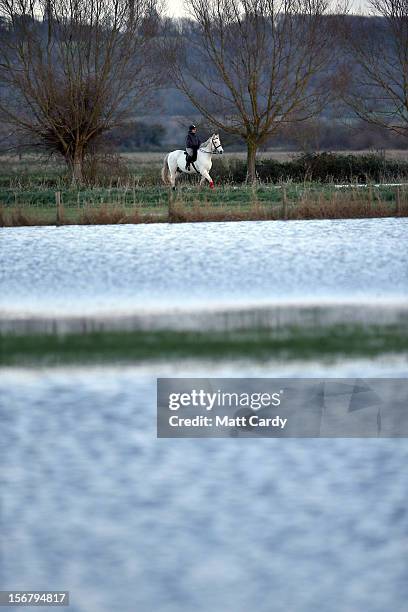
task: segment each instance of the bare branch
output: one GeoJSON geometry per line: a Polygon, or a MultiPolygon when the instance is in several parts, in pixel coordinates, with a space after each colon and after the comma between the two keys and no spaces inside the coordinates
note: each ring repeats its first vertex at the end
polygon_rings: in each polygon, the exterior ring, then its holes
{"type": "Polygon", "coordinates": [[[71,167],[75,180],[81,180],[83,158],[90,145],[101,135],[121,123],[129,112],[134,111],[157,85],[160,77],[160,70],[151,70],[155,49],[155,43],[152,32],[159,16],[156,0],[0,0],[0,17],[2,21],[2,34],[0,48],[0,83],[4,85],[5,99],[0,104],[0,116],[48,150],[60,153],[71,167]]]}
{"type": "Polygon", "coordinates": [[[295,120],[302,121],[316,114],[327,101],[328,93],[320,77],[329,60],[329,42],[328,0],[189,0],[186,4],[195,30],[192,36],[181,27],[180,36],[167,40],[167,47],[172,66],[172,76],[175,84],[188,98],[203,116],[215,126],[245,139],[248,146],[248,169],[251,180],[255,178],[255,156],[257,148],[279,130],[282,123],[295,120]]]}

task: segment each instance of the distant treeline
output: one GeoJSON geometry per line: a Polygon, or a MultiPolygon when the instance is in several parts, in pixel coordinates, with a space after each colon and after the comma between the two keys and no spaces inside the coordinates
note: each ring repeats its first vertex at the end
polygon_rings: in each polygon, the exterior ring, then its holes
{"type": "MultiPolygon", "coordinates": [[[[314,152],[348,150],[366,150],[399,149],[403,150],[408,148],[408,140],[400,135],[380,127],[361,121],[350,122],[327,119],[319,121],[310,121],[303,124],[301,131],[298,126],[289,126],[266,143],[264,150],[276,148],[297,151],[302,151],[306,153],[314,152]]],[[[119,152],[146,151],[159,151],[182,146],[185,136],[186,127],[181,125],[176,133],[173,128],[170,132],[167,128],[168,124],[133,121],[113,130],[106,138],[109,149],[119,152]]],[[[226,152],[244,151],[246,147],[245,141],[227,133],[219,132],[226,152]]],[[[206,138],[211,131],[211,127],[198,122],[199,132],[202,138],[206,138]]]]}
{"type": "Polygon", "coordinates": [[[105,140],[109,141],[110,148],[120,152],[129,152],[141,150],[148,151],[160,150],[163,146],[166,133],[166,129],[162,124],[156,123],[150,124],[138,121],[129,122],[111,131],[105,140]]]}

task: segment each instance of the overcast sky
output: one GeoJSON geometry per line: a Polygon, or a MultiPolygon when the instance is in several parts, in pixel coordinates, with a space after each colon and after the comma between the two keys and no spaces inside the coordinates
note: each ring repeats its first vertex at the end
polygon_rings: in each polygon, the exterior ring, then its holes
{"type": "MultiPolygon", "coordinates": [[[[167,0],[168,11],[169,15],[174,16],[181,16],[184,12],[183,8],[184,0],[167,0]]],[[[352,4],[357,13],[359,8],[364,9],[368,4],[366,0],[352,0],[352,4]]]]}

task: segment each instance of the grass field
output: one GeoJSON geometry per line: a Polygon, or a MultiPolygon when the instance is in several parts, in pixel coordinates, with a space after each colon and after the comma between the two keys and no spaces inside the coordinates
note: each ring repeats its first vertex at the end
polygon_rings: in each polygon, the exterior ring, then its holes
{"type": "MultiPolygon", "coordinates": [[[[339,189],[332,183],[295,183],[288,181],[277,184],[259,182],[255,187],[224,180],[212,192],[207,186],[199,188],[196,177],[181,180],[175,193],[160,183],[160,170],[163,159],[163,153],[135,154],[124,155],[125,163],[112,171],[112,181],[108,175],[91,187],[72,188],[67,179],[65,168],[57,163],[47,163],[36,155],[26,155],[21,159],[3,156],[0,173],[0,226],[131,223],[236,220],[376,217],[387,216],[406,216],[408,212],[408,186],[377,186],[369,184],[365,188],[357,187],[339,189]]],[[[223,158],[224,170],[240,154],[223,158]]]]}
{"type": "Polygon", "coordinates": [[[389,353],[406,354],[408,343],[408,333],[405,327],[395,325],[381,326],[338,325],[318,330],[314,329],[288,328],[278,332],[264,329],[242,331],[222,332],[135,331],[131,332],[94,332],[85,334],[49,335],[45,334],[20,336],[9,334],[1,335],[0,365],[53,365],[74,363],[129,362],[190,358],[215,360],[232,359],[251,359],[263,361],[273,359],[332,359],[340,357],[372,357],[389,353]]]}

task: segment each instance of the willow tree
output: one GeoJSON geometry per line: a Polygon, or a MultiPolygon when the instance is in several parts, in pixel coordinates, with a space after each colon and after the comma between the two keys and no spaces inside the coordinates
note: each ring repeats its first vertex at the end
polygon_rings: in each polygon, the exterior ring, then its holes
{"type": "Polygon", "coordinates": [[[370,0],[370,17],[352,16],[343,21],[342,35],[348,57],[343,70],[342,89],[342,97],[357,116],[365,121],[388,129],[403,136],[408,137],[408,0],[370,0]]]}
{"type": "Polygon", "coordinates": [[[157,14],[154,0],[0,0],[0,17],[2,21],[2,33],[0,45],[0,80],[3,95],[0,104],[0,117],[19,131],[30,143],[62,156],[72,172],[73,181],[82,182],[84,157],[101,135],[120,124],[128,113],[135,110],[157,84],[157,71],[150,70],[154,52],[151,23],[157,14]]]}
{"type": "Polygon", "coordinates": [[[187,0],[186,8],[192,19],[191,23],[181,22],[178,44],[171,38],[172,72],[176,87],[184,93],[200,113],[215,127],[245,139],[247,147],[248,178],[252,181],[256,178],[255,164],[257,150],[287,123],[304,121],[316,115],[327,101],[328,85],[322,82],[321,75],[329,60],[328,45],[328,22],[325,18],[328,8],[328,0],[187,0]]]}

